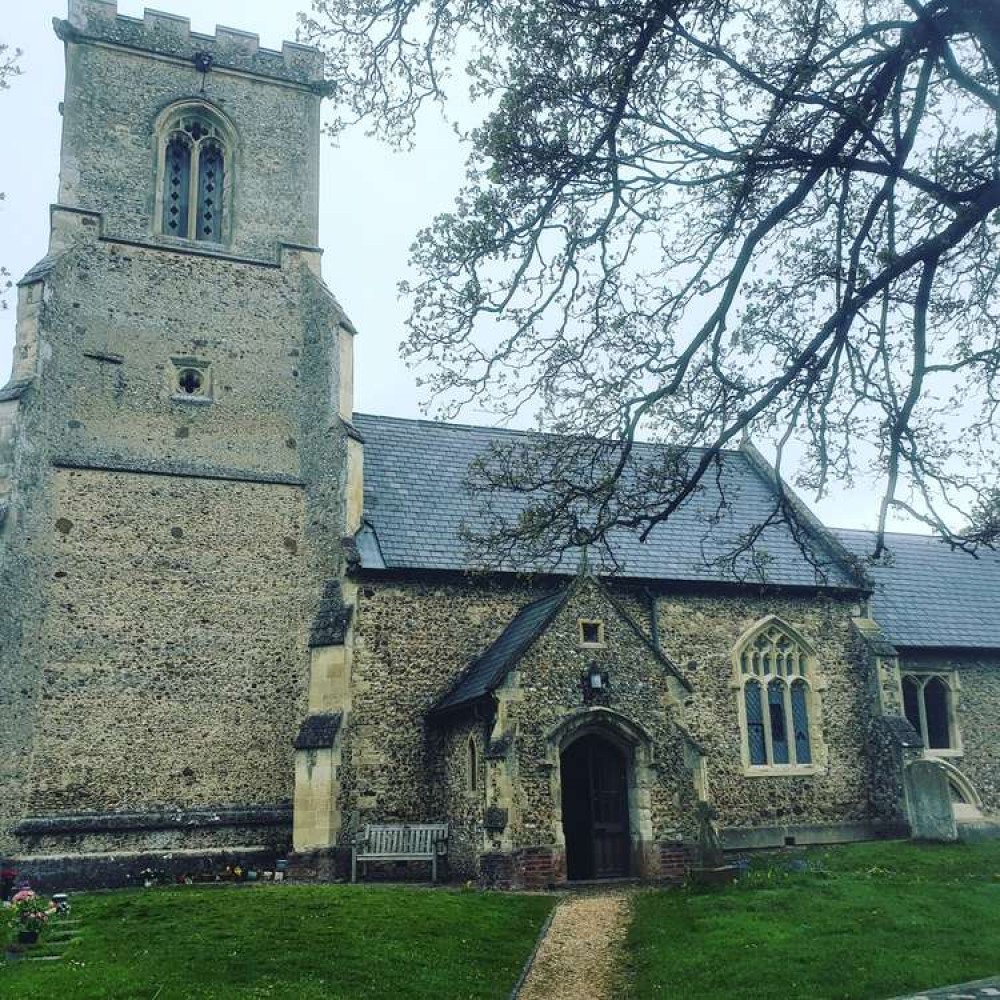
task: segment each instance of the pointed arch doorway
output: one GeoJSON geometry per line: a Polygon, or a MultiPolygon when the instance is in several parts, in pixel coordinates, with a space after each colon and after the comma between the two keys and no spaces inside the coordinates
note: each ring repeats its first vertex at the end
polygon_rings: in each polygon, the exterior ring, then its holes
{"type": "Polygon", "coordinates": [[[566,849],[567,879],[575,880],[627,877],[630,873],[631,841],[629,819],[628,758],[619,746],[597,734],[588,733],[571,742],[560,754],[562,802],[562,818],[566,849]]]}

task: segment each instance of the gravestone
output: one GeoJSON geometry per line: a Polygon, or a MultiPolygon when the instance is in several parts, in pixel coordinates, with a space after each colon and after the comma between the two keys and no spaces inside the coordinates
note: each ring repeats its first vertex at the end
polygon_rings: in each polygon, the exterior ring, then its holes
{"type": "Polygon", "coordinates": [[[911,836],[915,839],[938,841],[957,841],[957,830],[948,778],[944,769],[936,761],[918,760],[907,766],[905,773],[906,797],[911,828],[911,836]]]}

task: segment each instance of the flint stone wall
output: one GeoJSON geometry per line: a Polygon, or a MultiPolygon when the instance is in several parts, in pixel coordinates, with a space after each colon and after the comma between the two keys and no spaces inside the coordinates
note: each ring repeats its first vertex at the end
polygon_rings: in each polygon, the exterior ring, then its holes
{"type": "MultiPolygon", "coordinates": [[[[646,731],[651,741],[652,756],[643,785],[636,793],[643,801],[633,802],[632,835],[651,841],[673,841],[694,835],[693,817],[697,800],[692,772],[687,763],[687,740],[677,724],[682,716],[681,693],[672,674],[596,585],[586,581],[524,656],[504,688],[504,729],[511,737],[512,770],[515,775],[510,827],[505,844],[516,850],[551,846],[563,851],[559,757],[564,741],[553,733],[568,718],[588,713],[590,704],[619,714],[646,731]],[[584,677],[593,663],[608,674],[609,686],[605,694],[589,703],[585,697],[584,677]],[[579,639],[580,619],[602,620],[605,640],[604,647],[581,647],[579,639]],[[639,830],[640,815],[649,828],[639,830]]],[[[633,759],[630,778],[635,784],[641,751],[635,750],[626,755],[633,759]]],[[[634,869],[642,866],[643,858],[633,858],[634,869]]]]}
{"type": "MultiPolygon", "coordinates": [[[[301,259],[290,253],[279,267],[122,245],[94,234],[64,251],[44,281],[34,382],[20,401],[15,479],[0,549],[4,595],[18,628],[4,627],[0,652],[12,695],[4,702],[0,850],[25,850],[10,831],[26,815],[219,804],[290,804],[293,793],[292,741],[305,709],[309,630],[325,582],[339,573],[345,436],[337,416],[340,310],[301,259]],[[197,403],[177,398],[175,357],[196,357],[211,367],[212,399],[197,403]]],[[[66,849],[101,849],[97,835],[66,849]]],[[[218,843],[229,845],[237,838],[220,831],[218,843]]]]}
{"type": "MultiPolygon", "coordinates": [[[[845,824],[869,821],[865,750],[868,719],[861,665],[854,651],[850,620],[856,609],[850,601],[820,595],[689,593],[661,592],[656,600],[661,648],[695,687],[682,713],[684,723],[707,752],[709,789],[724,827],[845,824]],[[828,760],[816,775],[797,777],[746,777],[742,769],[732,653],[736,641],[749,628],[772,613],[790,624],[816,648],[818,671],[824,683],[821,718],[813,720],[813,732],[827,744],[828,760]]],[[[449,820],[449,811],[461,806],[455,786],[462,778],[467,730],[455,730],[442,752],[451,762],[444,768],[433,759],[439,747],[425,725],[425,714],[472,660],[496,638],[520,608],[546,590],[506,579],[391,580],[371,578],[361,581],[357,605],[353,713],[345,738],[342,803],[345,815],[357,808],[361,821],[449,820]],[[435,790],[431,776],[444,771],[450,789],[443,799],[435,790]]],[[[540,766],[545,732],[567,712],[582,707],[580,678],[595,657],[612,671],[612,705],[654,731],[661,777],[653,794],[654,835],[657,840],[691,833],[692,777],[669,730],[673,716],[661,667],[652,665],[647,649],[604,608],[598,609],[609,631],[609,646],[602,652],[578,649],[575,617],[589,617],[586,606],[574,606],[561,623],[535,645],[518,668],[521,700],[511,710],[517,728],[516,767],[523,796],[509,817],[508,842],[517,847],[552,844],[555,815],[547,774],[540,766]]],[[[649,604],[645,593],[617,584],[616,597],[649,635],[649,604]]],[[[475,820],[458,824],[473,831],[475,820]]],[[[486,850],[496,845],[485,837],[486,850]]]]}
{"type": "MultiPolygon", "coordinates": [[[[90,2],[79,6],[97,8],[97,16],[73,18],[82,34],[71,28],[67,34],[67,75],[59,202],[104,215],[107,235],[134,240],[154,238],[158,147],[154,132],[157,118],[166,107],[180,99],[197,98],[219,107],[235,124],[239,138],[233,161],[232,238],[228,251],[249,257],[276,258],[279,241],[315,247],[318,237],[319,151],[318,143],[320,95],[292,79],[301,74],[290,71],[287,81],[230,73],[225,67],[239,61],[220,53],[216,66],[203,77],[192,62],[195,52],[213,50],[211,39],[172,42],[169,32],[141,32],[133,19],[99,16],[108,5],[90,2]],[[142,45],[177,54],[177,59],[164,59],[127,46],[142,45]],[[89,38],[115,45],[94,45],[89,38]]],[[[299,50],[310,57],[309,78],[321,77],[321,57],[315,51],[299,50]]],[[[278,76],[275,67],[249,61],[248,70],[278,76]]],[[[181,29],[181,18],[161,18],[164,27],[181,29]]]]}

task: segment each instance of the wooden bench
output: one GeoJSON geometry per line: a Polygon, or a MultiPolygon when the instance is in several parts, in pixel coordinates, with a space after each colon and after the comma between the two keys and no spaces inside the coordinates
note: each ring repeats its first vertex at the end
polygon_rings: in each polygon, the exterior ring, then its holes
{"type": "Polygon", "coordinates": [[[370,861],[431,861],[432,881],[436,882],[438,857],[446,853],[448,824],[367,824],[361,833],[355,835],[352,846],[352,863],[351,882],[357,882],[357,865],[359,861],[363,864],[370,861]]]}

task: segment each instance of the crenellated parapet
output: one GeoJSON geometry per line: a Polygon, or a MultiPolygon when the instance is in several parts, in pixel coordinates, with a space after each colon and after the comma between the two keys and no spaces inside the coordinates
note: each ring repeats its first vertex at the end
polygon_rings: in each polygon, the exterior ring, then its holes
{"type": "Polygon", "coordinates": [[[147,9],[142,19],[120,15],[114,0],[69,0],[68,21],[56,21],[56,31],[63,40],[91,40],[193,61],[197,55],[211,57],[211,67],[232,69],[270,78],[317,87],[322,85],[324,56],[318,49],[285,41],[280,51],[260,47],[259,35],[221,26],[217,27],[214,36],[191,31],[190,19],[147,9]]]}

